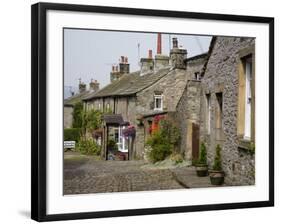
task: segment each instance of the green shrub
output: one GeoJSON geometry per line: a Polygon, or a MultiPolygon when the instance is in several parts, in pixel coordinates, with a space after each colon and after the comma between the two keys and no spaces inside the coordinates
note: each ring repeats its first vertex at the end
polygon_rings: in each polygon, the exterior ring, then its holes
{"type": "Polygon", "coordinates": [[[213,170],[220,171],[222,170],[222,166],[221,155],[221,148],[219,144],[216,146],[216,153],[214,161],[213,170]]]}
{"type": "Polygon", "coordinates": [[[169,143],[173,146],[177,146],[179,144],[180,140],[180,132],[178,128],[170,121],[165,119],[161,120],[160,120],[159,126],[160,124],[160,132],[163,137],[166,138],[169,143]]]}
{"type": "Polygon", "coordinates": [[[160,161],[164,160],[165,158],[171,154],[171,150],[169,145],[159,144],[160,145],[155,145],[152,149],[149,155],[150,160],[154,163],[160,161]]]}
{"type": "Polygon", "coordinates": [[[151,150],[149,152],[148,156],[151,161],[153,163],[164,160],[164,159],[172,153],[171,146],[167,139],[161,135],[161,133],[162,132],[158,131],[152,134],[152,135],[149,139],[148,138],[147,145],[151,146],[151,150]]]}
{"type": "Polygon", "coordinates": [[[206,147],[204,142],[202,142],[200,146],[200,153],[198,163],[201,164],[207,164],[207,154],[206,147]]]}
{"type": "Polygon", "coordinates": [[[82,102],[78,102],[74,105],[73,112],[73,122],[72,127],[75,128],[80,128],[82,127],[83,119],[83,104],[82,102]]]}
{"type": "MultiPolygon", "coordinates": [[[[148,153],[148,157],[150,161],[154,163],[158,161],[161,161],[165,159],[174,152],[175,153],[180,141],[180,132],[178,128],[170,121],[166,119],[159,119],[159,128],[158,130],[153,132],[152,136],[150,137],[146,143],[148,145],[152,148],[151,149],[148,153]]],[[[177,163],[181,162],[184,160],[179,158],[176,162],[177,163]]]]}
{"type": "Polygon", "coordinates": [[[81,129],[79,128],[66,128],[68,129],[64,129],[64,141],[74,141],[78,142],[80,139],[81,133],[81,129]]]}
{"type": "Polygon", "coordinates": [[[91,155],[100,155],[101,153],[101,145],[100,147],[97,143],[90,139],[85,139],[87,140],[83,139],[83,140],[81,139],[78,143],[76,147],[76,150],[80,151],[82,154],[91,155]]]}
{"type": "Polygon", "coordinates": [[[107,144],[107,147],[109,150],[116,151],[118,150],[118,147],[115,140],[111,139],[110,139],[107,144]]]}

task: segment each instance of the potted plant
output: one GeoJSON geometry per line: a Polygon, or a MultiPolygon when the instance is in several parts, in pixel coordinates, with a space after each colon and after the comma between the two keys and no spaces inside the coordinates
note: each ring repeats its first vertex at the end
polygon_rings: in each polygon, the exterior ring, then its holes
{"type": "Polygon", "coordinates": [[[225,175],[222,169],[221,152],[221,146],[218,144],[216,147],[216,153],[214,161],[213,170],[209,171],[210,178],[211,184],[216,185],[222,185],[224,182],[224,177],[225,175]]]}
{"type": "Polygon", "coordinates": [[[206,147],[203,141],[200,146],[200,150],[199,159],[196,163],[195,166],[196,166],[196,170],[197,176],[202,177],[207,176],[208,174],[207,156],[207,154],[206,147]]]}

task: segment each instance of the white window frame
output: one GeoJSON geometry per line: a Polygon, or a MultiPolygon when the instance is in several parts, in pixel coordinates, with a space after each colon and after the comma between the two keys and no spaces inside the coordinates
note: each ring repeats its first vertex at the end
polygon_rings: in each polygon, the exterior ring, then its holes
{"type": "Polygon", "coordinates": [[[125,126],[119,126],[118,131],[118,141],[117,146],[118,144],[118,150],[122,152],[128,152],[128,148],[126,148],[126,142],[125,142],[126,140],[124,136],[122,136],[122,130],[126,128],[125,126]]]}
{"type": "Polygon", "coordinates": [[[207,115],[206,124],[207,134],[210,134],[211,126],[211,94],[206,94],[206,110],[207,108],[206,115],[207,115]]]}
{"type": "Polygon", "coordinates": [[[252,110],[251,105],[252,107],[251,100],[252,100],[251,95],[251,88],[252,70],[252,58],[250,57],[245,60],[245,118],[244,139],[251,139],[251,114],[252,110]]]}
{"type": "Polygon", "coordinates": [[[161,111],[163,110],[163,94],[155,94],[154,97],[154,110],[161,111]],[[158,108],[155,106],[157,105],[156,102],[158,100],[160,99],[160,107],[158,108]]]}

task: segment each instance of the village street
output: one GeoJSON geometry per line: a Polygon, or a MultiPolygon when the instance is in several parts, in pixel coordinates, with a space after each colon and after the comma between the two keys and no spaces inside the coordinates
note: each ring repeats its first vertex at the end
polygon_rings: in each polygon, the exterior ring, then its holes
{"type": "Polygon", "coordinates": [[[155,167],[147,164],[143,161],[103,161],[92,158],[94,157],[81,155],[77,153],[65,153],[64,164],[64,194],[80,194],[93,193],[116,192],[141,191],[150,190],[178,189],[183,188],[211,187],[209,177],[197,177],[195,172],[194,167],[180,166],[155,167]]]}

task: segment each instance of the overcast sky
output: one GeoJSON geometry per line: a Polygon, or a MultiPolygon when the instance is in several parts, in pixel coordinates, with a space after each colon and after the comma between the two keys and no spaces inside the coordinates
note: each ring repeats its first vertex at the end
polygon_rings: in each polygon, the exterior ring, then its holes
{"type": "MultiPolygon", "coordinates": [[[[77,91],[78,89],[79,78],[88,85],[91,79],[98,80],[101,88],[110,83],[110,73],[112,64],[118,63],[120,56],[127,56],[131,72],[139,70],[139,58],[146,57],[148,56],[148,50],[152,49],[153,53],[153,57],[156,53],[157,45],[157,33],[151,33],[124,32],[116,31],[84,30],[78,29],[64,29],[64,75],[65,95],[68,96],[70,92],[68,87],[71,86],[73,91],[77,91]],[[138,43],[140,47],[138,52],[138,43]]],[[[177,37],[179,45],[188,50],[188,54],[187,57],[189,57],[206,52],[208,50],[211,38],[210,36],[175,35],[171,34],[170,38],[177,37]]],[[[169,55],[169,44],[173,45],[169,39],[169,34],[162,34],[162,54],[169,55]]]]}

